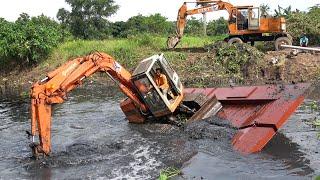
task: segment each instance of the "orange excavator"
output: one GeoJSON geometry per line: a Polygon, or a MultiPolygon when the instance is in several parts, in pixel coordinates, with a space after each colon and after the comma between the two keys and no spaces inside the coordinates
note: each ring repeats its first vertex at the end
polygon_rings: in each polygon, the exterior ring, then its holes
{"type": "Polygon", "coordinates": [[[107,73],[114,81],[118,83],[120,89],[128,98],[122,101],[120,106],[129,121],[139,123],[144,122],[148,115],[159,117],[173,113],[182,100],[182,85],[174,71],[168,71],[169,67],[164,58],[157,57],[153,57],[142,62],[132,75],[110,56],[103,53],[94,53],[90,55],[82,58],[77,58],[68,62],[57,69],[51,72],[42,80],[34,84],[32,88],[32,131],[31,131],[33,142],[31,146],[33,150],[33,154],[36,156],[41,153],[48,155],[51,151],[50,146],[51,106],[54,104],[63,103],[66,99],[68,93],[82,83],[84,79],[90,76],[97,71],[101,71],[107,73]],[[155,84],[151,76],[155,68],[160,68],[165,69],[168,74],[170,73],[169,79],[174,88],[172,88],[175,96],[170,102],[165,98],[155,84]],[[39,136],[39,144],[33,140],[37,133],[39,136]]]}
{"type": "Polygon", "coordinates": [[[51,113],[52,105],[62,103],[67,99],[67,93],[83,83],[85,78],[89,77],[96,72],[105,72],[111,79],[117,83],[120,89],[127,97],[119,105],[126,116],[129,122],[136,123],[142,123],[149,119],[172,119],[176,113],[194,114],[200,105],[196,107],[189,104],[193,102],[189,98],[185,99],[186,105],[182,103],[184,98],[183,87],[177,74],[170,66],[163,55],[156,55],[141,61],[133,73],[129,72],[110,56],[104,53],[97,52],[90,55],[72,60],[66,63],[52,72],[48,73],[44,79],[34,84],[31,91],[31,130],[32,142],[30,146],[35,157],[41,154],[49,155],[51,148],[50,134],[51,130],[51,113]],[[167,77],[170,96],[164,94],[156,84],[155,79],[156,69],[161,69],[162,73],[167,77]],[[38,134],[39,139],[39,143],[35,142],[35,138],[38,134]]]}
{"type": "Polygon", "coordinates": [[[237,43],[246,43],[250,42],[253,46],[255,41],[275,41],[275,49],[277,50],[281,49],[281,45],[292,45],[292,38],[286,31],[286,23],[283,17],[278,18],[268,17],[260,17],[260,11],[259,7],[247,6],[235,6],[227,2],[219,0],[207,1],[209,0],[198,0],[195,2],[184,2],[180,8],[178,14],[176,25],[176,34],[173,36],[168,38],[167,43],[167,47],[171,49],[176,47],[182,38],[187,21],[187,17],[191,15],[200,14],[222,10],[226,10],[229,15],[228,26],[229,32],[229,36],[224,40],[230,44],[237,43]],[[188,9],[187,4],[191,3],[196,3],[198,7],[194,9],[188,9]]]}
{"type": "Polygon", "coordinates": [[[51,151],[51,123],[52,105],[62,103],[68,98],[67,94],[78,86],[82,84],[86,78],[97,72],[104,72],[118,85],[120,89],[127,97],[120,102],[120,106],[128,121],[132,123],[143,123],[148,121],[159,122],[167,121],[173,123],[179,123],[179,118],[183,117],[187,117],[187,124],[216,115],[218,117],[231,123],[238,131],[232,141],[233,147],[237,150],[243,153],[252,153],[260,151],[271,139],[295,110],[303,101],[304,95],[310,85],[308,84],[255,86],[238,87],[216,88],[184,88],[177,74],[167,61],[163,54],[153,56],[145,59],[140,62],[132,74],[110,56],[104,53],[96,52],[95,53],[69,61],[55,70],[47,74],[45,78],[33,84],[31,91],[31,132],[26,131],[31,137],[32,142],[30,145],[34,157],[41,155],[49,155],[51,151]],[[156,82],[156,74],[160,70],[167,80],[169,85],[168,92],[163,92],[158,86],[156,82]]]}

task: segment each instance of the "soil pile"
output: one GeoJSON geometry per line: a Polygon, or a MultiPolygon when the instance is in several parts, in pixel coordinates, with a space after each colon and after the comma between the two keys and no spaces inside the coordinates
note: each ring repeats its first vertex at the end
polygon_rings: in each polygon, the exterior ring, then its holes
{"type": "Polygon", "coordinates": [[[305,82],[309,81],[316,80],[320,77],[320,54],[313,53],[307,52],[303,52],[293,53],[294,51],[287,50],[285,51],[273,51],[267,52],[265,56],[264,55],[264,60],[268,65],[266,69],[266,80],[272,80],[279,81],[279,80],[287,82],[305,82]]]}
{"type": "Polygon", "coordinates": [[[290,50],[278,51],[269,51],[265,53],[258,50],[258,49],[247,44],[234,44],[230,45],[223,42],[217,42],[207,46],[205,46],[206,52],[202,53],[189,53],[186,61],[177,69],[179,73],[182,72],[180,76],[187,87],[224,86],[232,84],[248,84],[246,85],[277,83],[289,83],[308,82],[318,80],[320,76],[320,54],[300,51],[299,53],[290,50]]]}
{"type": "Polygon", "coordinates": [[[247,44],[229,44],[222,42],[218,42],[208,46],[206,48],[209,52],[214,54],[216,61],[222,65],[226,70],[227,74],[234,74],[247,79],[258,78],[264,76],[262,70],[266,67],[266,63],[263,60],[264,53],[253,47],[247,44]]]}

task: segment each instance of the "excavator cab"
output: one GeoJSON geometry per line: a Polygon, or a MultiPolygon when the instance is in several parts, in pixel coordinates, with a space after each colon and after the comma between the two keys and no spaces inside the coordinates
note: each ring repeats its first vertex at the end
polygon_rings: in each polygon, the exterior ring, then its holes
{"type": "Polygon", "coordinates": [[[238,6],[240,7],[236,7],[236,14],[237,14],[236,18],[237,30],[259,30],[260,22],[259,8],[258,7],[254,7],[238,6]]]}
{"type": "Polygon", "coordinates": [[[163,54],[155,55],[149,58],[145,59],[140,62],[135,70],[132,75],[132,81],[136,87],[137,91],[140,95],[142,100],[148,107],[148,108],[154,117],[159,117],[164,115],[173,113],[182,101],[183,97],[182,93],[183,87],[181,82],[177,74],[170,66],[163,54]],[[161,68],[161,73],[165,75],[167,79],[169,85],[169,89],[166,94],[158,87],[155,80],[156,78],[156,70],[161,68]]]}
{"type": "Polygon", "coordinates": [[[242,6],[236,8],[237,14],[237,21],[236,19],[237,25],[237,29],[240,30],[259,30],[260,22],[259,8],[257,7],[248,7],[244,6],[243,8],[242,6]]]}

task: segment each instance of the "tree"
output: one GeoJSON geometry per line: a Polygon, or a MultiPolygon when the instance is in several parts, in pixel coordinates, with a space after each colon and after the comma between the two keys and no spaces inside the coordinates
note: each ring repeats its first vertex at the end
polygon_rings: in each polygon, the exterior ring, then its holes
{"type": "Polygon", "coordinates": [[[275,17],[283,17],[287,18],[292,15],[292,9],[291,5],[286,8],[284,8],[278,5],[278,8],[274,10],[275,12],[275,17]]]}
{"type": "Polygon", "coordinates": [[[114,23],[112,23],[111,27],[112,31],[111,33],[113,37],[115,37],[126,38],[128,34],[127,33],[127,26],[126,22],[122,21],[118,21],[114,23]]]}
{"type": "Polygon", "coordinates": [[[166,17],[162,16],[158,13],[156,13],[156,14],[148,16],[145,20],[145,24],[147,25],[148,29],[149,32],[157,34],[168,34],[172,26],[172,23],[168,22],[166,17]]]}
{"type": "Polygon", "coordinates": [[[222,17],[218,18],[220,19],[210,21],[208,24],[207,29],[207,35],[211,36],[218,35],[227,34],[228,32],[228,22],[222,17]]]}
{"type": "Polygon", "coordinates": [[[72,10],[70,12],[63,8],[59,10],[57,14],[57,18],[64,26],[69,28],[72,34],[76,37],[84,39],[102,39],[107,37],[111,32],[110,24],[106,18],[114,14],[118,10],[119,6],[115,4],[114,0],[65,0],[71,6],[72,10]]]}
{"type": "Polygon", "coordinates": [[[268,4],[261,4],[260,7],[261,17],[268,17],[269,16],[270,8],[268,4]]]}
{"type": "Polygon", "coordinates": [[[203,35],[203,25],[202,21],[195,18],[196,17],[190,17],[192,18],[188,20],[185,28],[185,34],[196,35],[203,35]]]}
{"type": "Polygon", "coordinates": [[[125,22],[116,22],[112,24],[112,35],[115,37],[126,37],[139,34],[142,33],[146,33],[166,35],[171,32],[173,32],[173,23],[168,21],[167,22],[167,18],[158,13],[148,16],[144,16],[140,14],[136,16],[134,16],[130,18],[125,22]]]}

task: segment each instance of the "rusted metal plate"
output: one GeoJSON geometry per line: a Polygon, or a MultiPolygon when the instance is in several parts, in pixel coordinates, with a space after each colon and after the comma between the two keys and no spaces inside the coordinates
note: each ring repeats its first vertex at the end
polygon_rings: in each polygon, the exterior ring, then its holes
{"type": "Polygon", "coordinates": [[[224,93],[223,95],[227,98],[246,98],[250,96],[257,88],[258,87],[238,87],[234,88],[231,88],[230,90],[222,92],[223,93],[224,93]]]}
{"type": "Polygon", "coordinates": [[[202,93],[210,97],[215,96],[222,104],[222,110],[216,115],[231,122],[233,126],[239,128],[239,132],[235,136],[232,141],[232,143],[235,149],[243,153],[251,153],[259,151],[269,142],[276,133],[278,129],[282,127],[287,120],[301,103],[304,101],[304,94],[311,84],[297,84],[293,85],[276,85],[256,86],[225,88],[189,88],[184,91],[191,93],[193,92],[202,93]]]}

